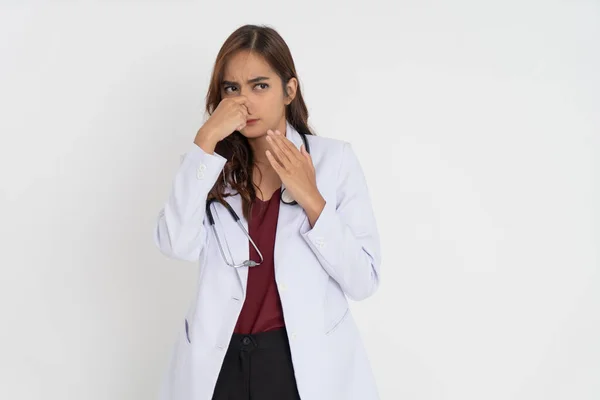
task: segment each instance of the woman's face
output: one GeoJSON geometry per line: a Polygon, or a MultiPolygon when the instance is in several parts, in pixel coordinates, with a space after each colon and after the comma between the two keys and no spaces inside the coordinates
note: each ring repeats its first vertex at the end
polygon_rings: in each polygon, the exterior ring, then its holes
{"type": "Polygon", "coordinates": [[[225,67],[223,81],[221,87],[221,95],[223,99],[242,95],[248,98],[248,120],[257,119],[255,123],[247,124],[240,132],[248,138],[254,138],[266,135],[267,129],[282,129],[285,125],[285,106],[293,100],[296,90],[297,80],[293,77],[288,84],[289,97],[285,97],[281,79],[262,57],[248,51],[240,51],[231,57],[225,67]]]}

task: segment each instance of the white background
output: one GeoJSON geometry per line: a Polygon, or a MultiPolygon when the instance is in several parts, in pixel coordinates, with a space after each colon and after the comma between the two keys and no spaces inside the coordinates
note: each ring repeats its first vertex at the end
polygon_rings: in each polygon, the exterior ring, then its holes
{"type": "Polygon", "coordinates": [[[310,114],[310,122],[319,135],[351,141],[368,177],[382,241],[382,286],[375,296],[353,305],[384,400],[559,400],[600,399],[599,151],[600,119],[600,3],[596,1],[483,1],[317,2],[163,1],[104,1],[3,2],[0,17],[1,248],[0,255],[0,399],[144,400],[153,398],[172,343],[193,290],[195,264],[164,258],[152,244],[156,216],[167,196],[182,153],[187,150],[204,117],[204,98],[216,52],[229,34],[245,23],[267,24],[278,30],[292,50],[310,114]]]}

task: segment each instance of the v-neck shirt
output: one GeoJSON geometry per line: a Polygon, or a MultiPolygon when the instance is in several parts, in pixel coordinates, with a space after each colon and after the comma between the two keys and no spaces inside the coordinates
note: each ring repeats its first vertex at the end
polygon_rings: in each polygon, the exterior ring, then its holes
{"type": "MultiPolygon", "coordinates": [[[[285,326],[282,307],[277,286],[275,279],[274,262],[273,256],[279,210],[281,202],[281,192],[278,188],[268,200],[262,200],[257,197],[253,204],[250,221],[248,223],[248,233],[262,254],[264,260],[260,265],[253,267],[248,267],[248,276],[245,300],[234,331],[236,333],[249,334],[267,331],[280,328],[285,326]]],[[[260,261],[260,257],[252,243],[248,241],[250,252],[250,260],[260,261]]]]}

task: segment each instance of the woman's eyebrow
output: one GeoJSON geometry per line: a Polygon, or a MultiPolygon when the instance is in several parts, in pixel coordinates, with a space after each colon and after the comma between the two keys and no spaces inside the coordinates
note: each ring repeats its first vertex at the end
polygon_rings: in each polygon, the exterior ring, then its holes
{"type": "MultiPolygon", "coordinates": [[[[254,78],[247,81],[248,85],[249,84],[265,80],[269,80],[270,78],[262,76],[260,76],[255,78],[254,78]]],[[[222,85],[238,85],[238,82],[232,81],[223,80],[222,83],[222,85]]]]}

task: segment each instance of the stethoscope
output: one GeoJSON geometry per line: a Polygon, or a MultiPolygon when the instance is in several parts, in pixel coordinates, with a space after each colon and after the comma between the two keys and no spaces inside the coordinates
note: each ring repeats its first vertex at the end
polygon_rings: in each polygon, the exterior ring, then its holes
{"type": "MultiPolygon", "coordinates": [[[[224,205],[232,217],[246,236],[259,255],[260,259],[260,263],[252,260],[246,260],[239,264],[236,264],[232,256],[232,262],[229,262],[226,256],[221,242],[215,226],[215,221],[210,207],[212,203],[219,201],[215,198],[212,198],[206,202],[206,214],[215,236],[216,237],[220,252],[227,265],[234,268],[245,267],[252,267],[260,265],[264,260],[263,256],[245,228],[236,212],[232,208],[225,200],[224,203],[219,203],[224,205]]],[[[281,202],[288,205],[294,205],[298,204],[288,192],[284,186],[281,190],[281,202]]],[[[299,132],[304,144],[305,149],[310,155],[310,148],[305,133],[299,132]]]]}

